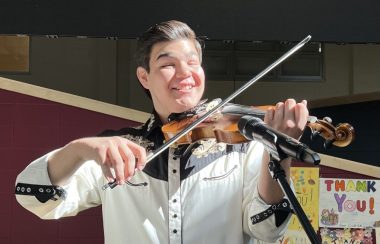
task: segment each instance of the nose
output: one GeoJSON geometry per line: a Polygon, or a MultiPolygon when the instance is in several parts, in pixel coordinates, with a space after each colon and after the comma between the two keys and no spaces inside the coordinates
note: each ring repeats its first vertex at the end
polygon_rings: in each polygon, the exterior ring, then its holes
{"type": "Polygon", "coordinates": [[[185,78],[191,76],[191,67],[186,63],[181,62],[181,63],[177,66],[176,73],[177,78],[185,78]]]}

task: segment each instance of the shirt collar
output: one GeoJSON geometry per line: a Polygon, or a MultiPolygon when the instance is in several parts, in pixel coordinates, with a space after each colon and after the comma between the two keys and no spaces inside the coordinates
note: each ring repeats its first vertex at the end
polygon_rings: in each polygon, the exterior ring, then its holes
{"type": "Polygon", "coordinates": [[[143,131],[145,131],[144,135],[142,136],[145,138],[149,137],[150,134],[158,128],[159,128],[161,132],[161,129],[160,129],[163,125],[163,124],[158,115],[156,111],[154,109],[153,111],[150,116],[150,117],[145,123],[143,126],[143,131]]]}

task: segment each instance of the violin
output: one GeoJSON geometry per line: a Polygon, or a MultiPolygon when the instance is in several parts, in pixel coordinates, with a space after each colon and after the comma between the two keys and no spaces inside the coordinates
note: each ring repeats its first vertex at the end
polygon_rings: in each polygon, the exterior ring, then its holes
{"type": "MultiPolygon", "coordinates": [[[[205,139],[215,138],[217,142],[221,142],[229,144],[237,144],[249,141],[239,132],[238,126],[238,122],[241,117],[245,115],[248,115],[263,119],[266,111],[274,106],[263,106],[255,107],[233,104],[227,104],[220,110],[210,115],[208,119],[204,121],[178,139],[174,144],[176,146],[183,144],[191,144],[197,141],[205,139]]],[[[328,117],[326,117],[321,120],[314,116],[309,116],[306,126],[311,130],[312,139],[320,135],[325,141],[325,147],[333,146],[344,147],[348,145],[354,140],[355,136],[354,128],[349,123],[342,123],[335,126],[332,124],[332,120],[328,117]]],[[[196,114],[190,112],[173,119],[162,127],[162,131],[166,140],[169,140],[182,131],[200,117],[196,114]]],[[[198,113],[202,113],[209,108],[203,108],[196,111],[198,113]]]]}
{"type": "MultiPolygon", "coordinates": [[[[202,115],[192,116],[185,120],[174,120],[162,127],[166,138],[166,142],[153,152],[148,154],[146,162],[149,162],[159,155],[172,145],[178,144],[191,143],[202,138],[215,138],[220,141],[233,144],[248,141],[238,131],[237,122],[244,112],[248,115],[254,113],[253,108],[240,110],[235,109],[229,113],[227,111],[231,106],[225,106],[232,100],[289,57],[305,45],[311,38],[310,34],[288,51],[229,96],[202,115]],[[205,126],[212,120],[217,121],[222,125],[205,126]],[[225,113],[214,113],[221,109],[225,113]],[[224,114],[221,118],[218,114],[224,114]],[[231,120],[231,116],[235,118],[231,120]],[[236,114],[238,110],[240,113],[236,114]]],[[[354,138],[354,129],[348,124],[342,124],[335,128],[329,119],[319,120],[311,116],[308,126],[314,130],[313,135],[319,134],[325,139],[327,144],[333,144],[339,146],[345,146],[351,143],[354,138]]],[[[109,188],[113,188],[117,185],[116,180],[103,186],[103,190],[109,188]]],[[[260,111],[262,118],[265,112],[260,111]]]]}

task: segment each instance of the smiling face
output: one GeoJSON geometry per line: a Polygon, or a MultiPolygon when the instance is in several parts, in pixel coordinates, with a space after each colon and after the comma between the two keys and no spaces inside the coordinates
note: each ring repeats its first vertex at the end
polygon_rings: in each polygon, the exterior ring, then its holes
{"type": "Polygon", "coordinates": [[[179,40],[160,42],[153,45],[150,56],[149,65],[149,72],[141,66],[137,68],[137,77],[144,88],[149,90],[156,111],[164,123],[167,122],[167,117],[172,113],[179,113],[187,110],[198,104],[204,92],[205,78],[204,71],[201,65],[201,59],[199,54],[193,41],[186,39],[179,39],[179,40]]]}

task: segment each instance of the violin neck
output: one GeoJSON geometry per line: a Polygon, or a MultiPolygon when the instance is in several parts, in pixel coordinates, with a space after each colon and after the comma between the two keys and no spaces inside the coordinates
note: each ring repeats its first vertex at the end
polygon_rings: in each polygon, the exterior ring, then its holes
{"type": "Polygon", "coordinates": [[[223,107],[222,112],[222,114],[226,114],[230,115],[241,116],[248,115],[253,116],[259,118],[263,120],[265,115],[265,111],[261,110],[262,109],[257,109],[254,107],[243,105],[234,104],[230,103],[223,107]]]}
{"type": "MultiPolygon", "coordinates": [[[[268,108],[273,107],[271,106],[263,106],[257,107],[242,105],[230,103],[225,106],[224,106],[222,110],[222,114],[226,114],[234,116],[242,116],[249,115],[264,120],[265,113],[268,108]]],[[[308,116],[308,122],[310,123],[314,123],[318,121],[318,118],[314,116],[308,116]]]]}

